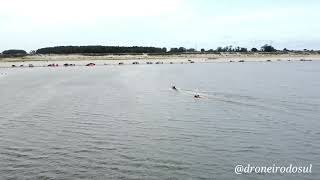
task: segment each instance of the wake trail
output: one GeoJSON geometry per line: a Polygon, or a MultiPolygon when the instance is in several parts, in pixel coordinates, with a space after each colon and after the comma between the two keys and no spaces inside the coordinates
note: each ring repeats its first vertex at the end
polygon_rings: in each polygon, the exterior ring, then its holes
{"type": "Polygon", "coordinates": [[[207,91],[192,90],[184,89],[177,89],[178,92],[185,95],[189,95],[193,96],[197,94],[200,95],[201,99],[205,99],[223,102],[226,103],[234,104],[234,105],[250,107],[256,108],[264,110],[272,110],[272,111],[284,113],[289,114],[295,114],[296,116],[305,117],[304,115],[295,113],[284,109],[280,107],[276,108],[272,107],[272,105],[268,106],[269,105],[256,104],[259,103],[264,102],[263,99],[256,97],[249,96],[243,95],[232,94],[224,93],[215,93],[215,95],[211,94],[208,94],[211,92],[207,91]],[[230,96],[228,97],[224,96],[226,95],[230,96]],[[216,95],[219,94],[221,95],[216,95]],[[239,100],[234,100],[237,99],[239,100]]]}

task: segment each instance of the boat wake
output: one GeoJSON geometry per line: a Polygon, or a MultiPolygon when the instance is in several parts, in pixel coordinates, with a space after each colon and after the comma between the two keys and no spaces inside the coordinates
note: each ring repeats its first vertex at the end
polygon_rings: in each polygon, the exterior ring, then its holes
{"type": "Polygon", "coordinates": [[[203,99],[222,102],[236,105],[241,106],[256,108],[263,110],[270,110],[276,112],[297,115],[295,116],[305,117],[304,115],[292,112],[287,109],[281,104],[280,100],[272,99],[274,100],[268,99],[264,99],[257,97],[250,96],[244,95],[227,93],[217,92],[212,92],[196,90],[182,89],[178,89],[176,90],[182,94],[190,96],[191,95],[192,97],[197,94],[203,99]]]}

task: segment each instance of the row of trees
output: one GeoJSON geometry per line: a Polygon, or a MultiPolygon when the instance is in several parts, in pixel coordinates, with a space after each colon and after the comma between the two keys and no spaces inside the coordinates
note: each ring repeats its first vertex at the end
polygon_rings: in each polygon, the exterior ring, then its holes
{"type": "MultiPolygon", "coordinates": [[[[231,46],[219,47],[215,50],[211,49],[207,50],[203,49],[200,50],[200,52],[220,52],[247,52],[249,51],[247,48],[236,46],[238,47],[234,47],[230,45],[231,46]]],[[[253,52],[273,52],[278,51],[272,46],[267,44],[263,46],[262,46],[259,51],[257,48],[252,48],[250,51],[253,52]]],[[[183,47],[178,47],[180,48],[171,48],[169,52],[174,53],[195,52],[198,52],[193,48],[187,49],[183,47]]]]}
{"type": "Polygon", "coordinates": [[[166,48],[149,47],[135,46],[130,47],[112,46],[59,46],[55,47],[50,47],[38,49],[35,54],[108,54],[127,53],[163,53],[168,52],[166,48]]]}
{"type": "Polygon", "coordinates": [[[215,50],[218,52],[248,52],[247,48],[241,47],[238,46],[233,48],[232,46],[228,46],[224,47],[219,47],[215,50]]]}
{"type": "MultiPolygon", "coordinates": [[[[122,46],[57,46],[55,47],[48,47],[39,49],[35,51],[31,51],[29,54],[31,55],[38,54],[138,54],[147,53],[152,54],[179,53],[177,54],[184,53],[196,53],[200,52],[193,48],[188,49],[183,47],[175,48],[171,48],[168,52],[166,48],[151,47],[135,46],[130,47],[122,46]]],[[[237,46],[235,47],[231,46],[219,47],[214,50],[212,49],[207,50],[203,49],[200,50],[201,53],[209,53],[232,52],[278,52],[286,52],[291,51],[285,48],[281,51],[277,50],[271,45],[266,44],[259,49],[253,47],[249,50],[246,48],[237,46]]],[[[28,54],[25,50],[10,49],[12,50],[7,50],[2,52],[2,56],[23,56],[28,54]]],[[[306,48],[304,51],[308,51],[306,48]]]]}
{"type": "Polygon", "coordinates": [[[6,50],[1,53],[4,55],[27,55],[27,52],[23,50],[12,49],[10,50],[6,50]]]}
{"type": "MultiPolygon", "coordinates": [[[[218,52],[247,52],[250,51],[246,48],[237,46],[238,47],[229,46],[225,46],[227,47],[219,47],[215,50],[218,52]]],[[[273,46],[266,44],[260,48],[260,50],[256,48],[251,48],[250,52],[275,52],[277,51],[273,46]]],[[[215,51],[211,49],[207,51],[210,51],[208,52],[215,51]]]]}
{"type": "Polygon", "coordinates": [[[13,49],[9,49],[11,50],[6,50],[1,53],[0,54],[0,58],[5,57],[22,57],[27,55],[29,54],[25,51],[23,50],[13,49]]]}

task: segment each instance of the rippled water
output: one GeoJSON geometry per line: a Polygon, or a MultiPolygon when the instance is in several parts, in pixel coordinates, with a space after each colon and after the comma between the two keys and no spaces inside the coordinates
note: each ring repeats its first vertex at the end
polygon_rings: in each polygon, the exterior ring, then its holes
{"type": "Polygon", "coordinates": [[[289,62],[251,63],[223,63],[171,65],[140,65],[87,67],[0,69],[0,179],[18,178],[55,179],[238,179],[320,179],[320,62],[289,62]],[[285,165],[289,164],[304,165],[313,164],[312,174],[296,175],[277,174],[273,175],[256,174],[236,175],[233,170],[236,164],[249,164],[256,165],[285,165]],[[199,93],[203,98],[197,99],[192,98],[195,93],[199,93]],[[180,90],[176,92],[169,88],[173,84],[180,90]]]}

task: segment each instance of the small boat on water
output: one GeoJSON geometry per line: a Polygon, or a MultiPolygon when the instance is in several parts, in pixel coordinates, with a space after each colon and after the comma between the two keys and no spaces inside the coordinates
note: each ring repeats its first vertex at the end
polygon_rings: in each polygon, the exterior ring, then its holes
{"type": "Polygon", "coordinates": [[[200,95],[196,94],[195,96],[194,94],[194,98],[200,98],[200,95]]]}

